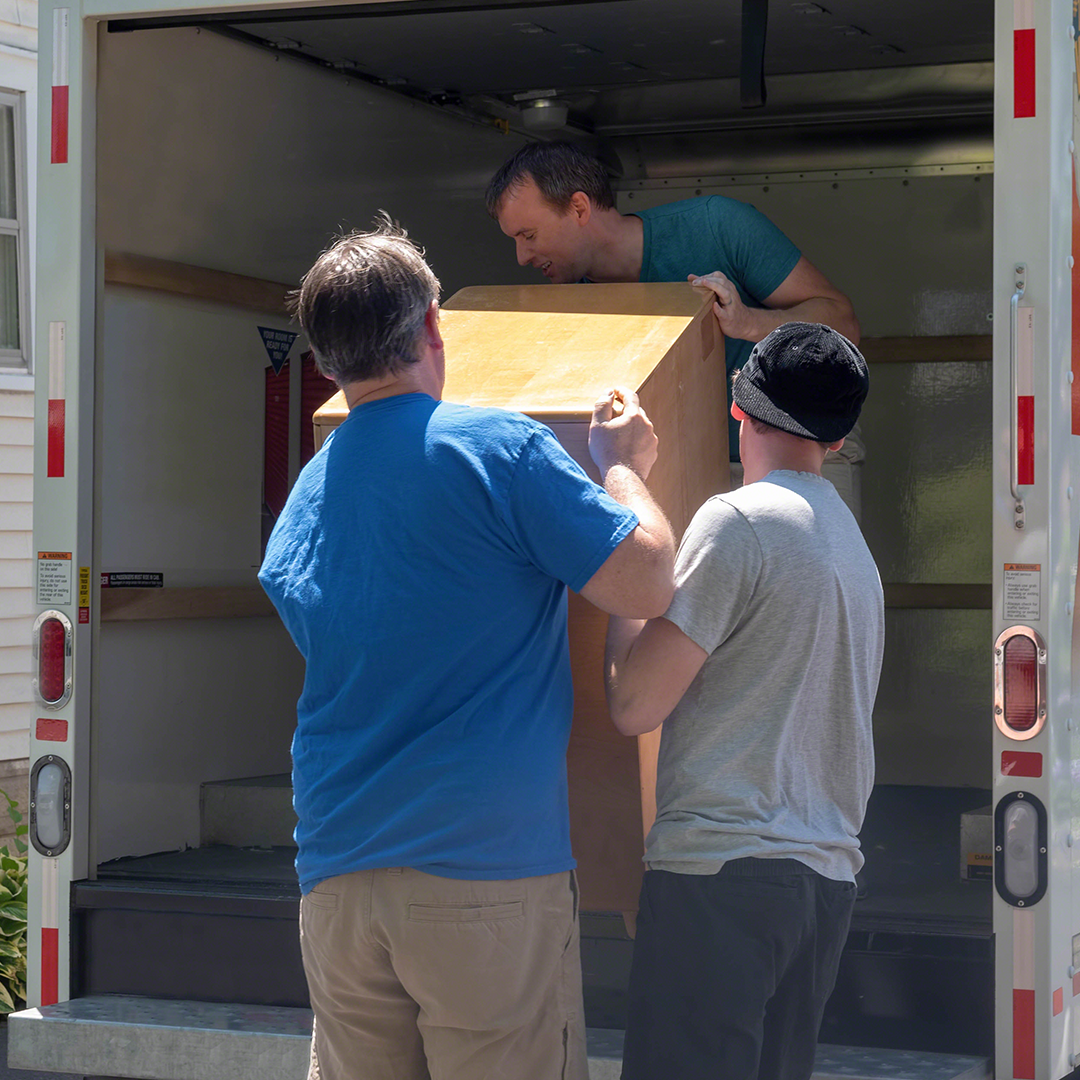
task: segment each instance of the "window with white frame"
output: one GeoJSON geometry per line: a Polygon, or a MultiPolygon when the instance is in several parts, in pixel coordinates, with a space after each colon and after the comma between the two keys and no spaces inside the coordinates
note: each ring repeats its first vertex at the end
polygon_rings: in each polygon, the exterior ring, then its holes
{"type": "Polygon", "coordinates": [[[27,221],[25,179],[25,133],[21,94],[0,90],[0,370],[27,370],[29,366],[29,344],[27,270],[27,221]]]}

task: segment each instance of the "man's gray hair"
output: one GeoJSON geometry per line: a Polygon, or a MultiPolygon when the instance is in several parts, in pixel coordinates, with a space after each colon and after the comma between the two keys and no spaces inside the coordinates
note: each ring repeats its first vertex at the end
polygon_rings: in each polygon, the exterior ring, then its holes
{"type": "Polygon", "coordinates": [[[429,306],[439,298],[439,283],[419,249],[384,211],[380,211],[371,232],[358,231],[339,239],[318,257],[292,298],[292,308],[310,342],[319,371],[340,385],[389,375],[419,360],[419,341],[429,306]]]}

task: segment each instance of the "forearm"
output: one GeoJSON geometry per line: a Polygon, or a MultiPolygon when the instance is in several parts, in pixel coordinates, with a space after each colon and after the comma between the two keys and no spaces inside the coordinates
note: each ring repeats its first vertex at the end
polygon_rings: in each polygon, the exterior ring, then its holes
{"type": "Polygon", "coordinates": [[[636,513],[639,523],[634,535],[634,546],[641,564],[639,568],[651,578],[658,595],[655,614],[665,612],[673,594],[676,540],[665,514],[656,502],[643,479],[629,466],[618,464],[607,469],[604,476],[604,487],[611,497],[636,513]]]}
{"type": "Polygon", "coordinates": [[[634,723],[634,691],[628,662],[632,648],[645,625],[644,621],[613,616],[609,618],[606,639],[604,668],[606,696],[610,715],[616,728],[625,735],[636,735],[655,728],[638,728],[634,723]]]}
{"type": "Polygon", "coordinates": [[[627,466],[617,464],[602,468],[605,487],[611,497],[637,514],[640,523],[618,545],[581,591],[582,596],[608,614],[638,619],[658,616],[666,611],[673,595],[675,542],[668,522],[641,479],[627,466]]]}

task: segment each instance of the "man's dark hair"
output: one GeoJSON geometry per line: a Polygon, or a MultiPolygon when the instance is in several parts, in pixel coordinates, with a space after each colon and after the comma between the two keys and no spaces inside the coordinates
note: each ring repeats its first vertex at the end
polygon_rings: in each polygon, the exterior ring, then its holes
{"type": "Polygon", "coordinates": [[[489,183],[486,194],[486,203],[489,214],[497,219],[500,204],[506,193],[520,187],[531,179],[547,202],[563,214],[569,210],[571,198],[578,191],[584,192],[598,209],[612,209],[615,203],[607,172],[599,160],[570,142],[530,142],[514,154],[498,171],[489,183]]]}
{"type": "MultiPolygon", "coordinates": [[[[764,434],[771,431],[775,431],[784,434],[789,434],[782,429],[751,416],[747,413],[750,425],[760,434],[764,434]]],[[[817,440],[806,440],[815,442],[824,449],[827,450],[834,443],[817,440]]],[[[832,440],[834,442],[839,440],[832,440]]]]}
{"type": "Polygon", "coordinates": [[[377,378],[394,373],[419,360],[418,343],[430,304],[439,298],[439,283],[419,249],[382,210],[371,232],[355,232],[339,239],[318,258],[290,299],[292,310],[308,336],[319,371],[340,386],[356,381],[377,378]]]}

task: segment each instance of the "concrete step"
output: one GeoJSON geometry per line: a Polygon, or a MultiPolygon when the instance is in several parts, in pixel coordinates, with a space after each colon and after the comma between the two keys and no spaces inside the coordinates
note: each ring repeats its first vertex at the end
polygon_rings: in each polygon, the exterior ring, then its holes
{"type": "Polygon", "coordinates": [[[297,821],[292,804],[292,788],[289,774],[272,775],[216,781],[202,784],[200,790],[201,844],[250,847],[296,846],[292,835],[297,821]]]}
{"type": "MultiPolygon", "coordinates": [[[[11,1068],[96,1076],[137,1077],[147,1080],[203,1080],[208,1076],[256,1080],[293,1080],[306,1074],[310,1042],[311,1012],[303,1009],[100,996],[10,1014],[8,1021],[8,1063],[11,1068]]],[[[953,1055],[838,1047],[821,1045],[813,1080],[987,1080],[991,1075],[986,1059],[953,1055]]],[[[619,1080],[623,1032],[589,1029],[588,1042],[590,1080],[619,1080]]]]}

